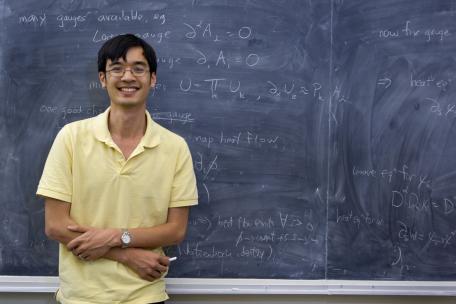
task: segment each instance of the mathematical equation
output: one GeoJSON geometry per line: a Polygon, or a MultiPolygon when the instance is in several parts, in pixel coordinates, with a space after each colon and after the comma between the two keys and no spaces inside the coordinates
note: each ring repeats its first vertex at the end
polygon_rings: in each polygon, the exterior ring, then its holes
{"type": "Polygon", "coordinates": [[[313,210],[307,209],[300,214],[295,214],[279,212],[272,215],[263,217],[233,216],[224,217],[218,216],[211,218],[200,216],[189,219],[189,226],[209,231],[221,231],[225,236],[229,235],[230,240],[225,238],[223,249],[221,246],[205,245],[205,241],[188,241],[178,246],[178,251],[180,255],[187,256],[191,256],[195,258],[216,259],[235,258],[249,258],[262,261],[273,259],[276,246],[286,246],[287,243],[297,243],[307,246],[315,246],[321,243],[322,240],[317,237],[317,224],[313,222],[313,210]]]}

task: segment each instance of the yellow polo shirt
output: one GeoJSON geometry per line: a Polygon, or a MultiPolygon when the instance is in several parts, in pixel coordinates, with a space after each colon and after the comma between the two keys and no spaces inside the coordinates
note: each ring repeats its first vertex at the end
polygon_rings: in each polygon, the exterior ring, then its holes
{"type": "MultiPolygon", "coordinates": [[[[149,227],[166,223],[168,208],[197,205],[197,190],[191,155],[183,138],[160,126],[152,120],[150,114],[146,111],[147,125],[145,134],[136,148],[127,160],[113,141],[108,128],[108,110],[98,116],[68,124],[59,132],[49,153],[37,191],[38,195],[57,199],[71,203],[70,217],[80,224],[102,228],[112,227],[121,228],[149,227]]],[[[56,299],[65,304],[111,303],[147,303],[163,301],[168,298],[163,278],[150,282],[142,279],[132,270],[120,263],[106,259],[101,259],[91,262],[80,261],[60,243],[59,258],[59,268],[60,288],[56,299]]],[[[157,252],[162,253],[162,249],[158,247],[157,252]]]]}

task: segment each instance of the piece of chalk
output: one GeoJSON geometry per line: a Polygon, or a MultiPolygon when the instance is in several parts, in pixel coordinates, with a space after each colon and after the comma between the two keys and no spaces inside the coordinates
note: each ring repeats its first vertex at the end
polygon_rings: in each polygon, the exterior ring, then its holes
{"type": "Polygon", "coordinates": [[[178,260],[177,259],[177,257],[173,257],[169,258],[170,263],[172,261],[178,260]]]}

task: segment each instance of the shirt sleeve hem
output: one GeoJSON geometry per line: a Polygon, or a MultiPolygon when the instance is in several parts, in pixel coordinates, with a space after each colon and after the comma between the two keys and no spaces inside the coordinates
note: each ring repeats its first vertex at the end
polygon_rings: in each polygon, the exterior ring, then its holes
{"type": "Polygon", "coordinates": [[[52,190],[48,189],[40,188],[39,187],[36,194],[39,196],[47,197],[71,203],[72,196],[67,194],[52,190]]]}
{"type": "Polygon", "coordinates": [[[172,202],[170,202],[169,207],[171,208],[178,207],[191,206],[199,204],[197,199],[190,199],[188,200],[184,200],[172,202]]]}

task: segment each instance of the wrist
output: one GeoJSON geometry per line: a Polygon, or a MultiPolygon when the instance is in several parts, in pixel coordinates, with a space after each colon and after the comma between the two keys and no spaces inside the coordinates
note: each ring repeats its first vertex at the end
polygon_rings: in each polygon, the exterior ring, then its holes
{"type": "Polygon", "coordinates": [[[119,254],[120,262],[125,265],[127,265],[129,261],[129,257],[128,253],[129,249],[128,248],[124,249],[120,249],[119,247],[119,254]]]}
{"type": "Polygon", "coordinates": [[[105,257],[114,261],[116,261],[122,264],[127,265],[129,261],[127,250],[129,249],[113,248],[112,249],[108,251],[108,253],[105,257]]]}
{"type": "Polygon", "coordinates": [[[117,247],[109,250],[103,257],[120,263],[126,265],[130,262],[129,253],[130,249],[123,249],[119,247],[117,247]]]}
{"type": "Polygon", "coordinates": [[[122,245],[121,238],[122,234],[122,230],[120,229],[113,229],[113,234],[111,238],[111,242],[110,240],[109,245],[111,247],[121,247],[122,245]]]}
{"type": "Polygon", "coordinates": [[[133,237],[132,236],[128,229],[121,229],[121,233],[120,240],[122,249],[123,248],[127,248],[131,246],[133,237]]]}

